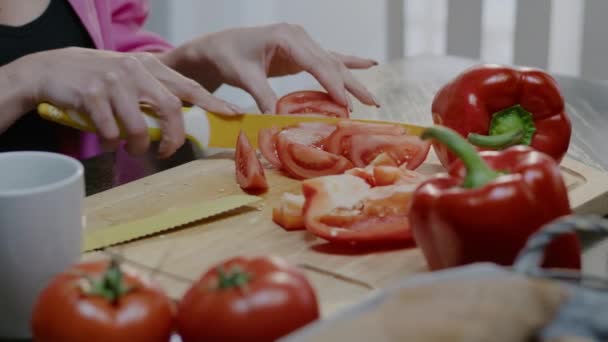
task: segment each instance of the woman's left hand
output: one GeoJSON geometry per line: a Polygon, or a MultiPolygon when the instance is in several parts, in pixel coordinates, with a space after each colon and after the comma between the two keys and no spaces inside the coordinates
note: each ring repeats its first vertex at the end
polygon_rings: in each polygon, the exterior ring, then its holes
{"type": "Polygon", "coordinates": [[[199,82],[208,89],[218,88],[223,83],[243,89],[252,95],[260,109],[266,113],[274,113],[277,97],[268,81],[268,77],[290,75],[305,71],[315,77],[336,102],[352,109],[352,105],[346,91],[366,105],[379,105],[373,96],[354,76],[349,69],[366,69],[378,64],[374,60],[338,54],[327,51],[320,46],[300,26],[287,24],[276,24],[261,27],[231,29],[210,34],[191,41],[163,55],[161,59],[186,76],[199,82]]]}

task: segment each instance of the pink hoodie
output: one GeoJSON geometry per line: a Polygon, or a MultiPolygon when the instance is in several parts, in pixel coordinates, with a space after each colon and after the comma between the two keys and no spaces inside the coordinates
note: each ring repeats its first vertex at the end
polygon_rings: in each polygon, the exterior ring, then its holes
{"type": "MultiPolygon", "coordinates": [[[[111,50],[123,52],[142,51],[158,52],[173,48],[170,44],[157,35],[144,31],[142,27],[149,12],[149,4],[147,0],[68,0],[90,35],[97,49],[111,50]]],[[[83,159],[97,155],[101,150],[97,137],[93,134],[85,133],[81,140],[80,153],[77,157],[83,159]]]]}

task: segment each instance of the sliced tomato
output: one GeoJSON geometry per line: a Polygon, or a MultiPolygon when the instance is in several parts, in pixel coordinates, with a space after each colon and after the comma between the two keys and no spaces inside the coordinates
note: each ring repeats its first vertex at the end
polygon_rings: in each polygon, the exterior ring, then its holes
{"type": "Polygon", "coordinates": [[[305,199],[303,195],[297,195],[290,193],[284,193],[281,198],[279,206],[274,208],[272,215],[273,221],[288,231],[295,230],[301,230],[305,229],[304,223],[303,210],[305,199]]]}
{"type": "Polygon", "coordinates": [[[392,158],[390,154],[383,152],[376,156],[376,158],[369,163],[368,166],[399,166],[399,164],[392,158]]]}
{"type": "Polygon", "coordinates": [[[430,143],[412,135],[378,135],[358,134],[348,137],[347,150],[343,153],[347,158],[353,162],[355,166],[362,167],[368,165],[379,155],[384,152],[388,154],[392,159],[400,165],[404,163],[408,169],[416,169],[426,158],[430,149],[430,143]]]}
{"type": "Polygon", "coordinates": [[[370,165],[364,168],[354,168],[345,172],[346,173],[360,178],[366,181],[370,186],[375,187],[391,185],[402,185],[404,184],[417,185],[426,179],[426,176],[418,172],[401,167],[386,165],[381,165],[375,166],[370,164],[370,165]]]}
{"type": "Polygon", "coordinates": [[[414,187],[408,185],[404,185],[373,188],[362,179],[351,175],[334,175],[304,181],[302,187],[305,198],[304,213],[304,218],[306,229],[316,235],[330,242],[364,245],[369,244],[387,244],[411,242],[412,238],[407,217],[409,203],[414,187]]]}
{"type": "Polygon", "coordinates": [[[276,110],[277,114],[318,114],[332,117],[349,118],[349,112],[347,108],[336,103],[327,93],[320,91],[298,91],[286,95],[280,98],[277,103],[276,110]]]}
{"type": "Polygon", "coordinates": [[[373,170],[373,178],[376,186],[395,185],[408,184],[413,185],[417,185],[426,179],[427,177],[421,173],[403,168],[396,167],[390,166],[376,166],[373,170]]]}
{"type": "Polygon", "coordinates": [[[273,166],[277,168],[281,168],[281,164],[276,151],[276,136],[280,131],[277,127],[271,127],[273,128],[260,129],[258,133],[258,143],[259,149],[263,157],[273,166]]]}
{"type": "Polygon", "coordinates": [[[373,172],[373,167],[368,167],[364,168],[353,168],[349,170],[346,171],[345,174],[351,175],[362,179],[371,186],[375,186],[375,182],[373,172]]]}
{"type": "Polygon", "coordinates": [[[370,135],[374,134],[391,135],[401,135],[406,133],[402,126],[389,124],[377,124],[357,122],[357,121],[344,120],[337,123],[337,129],[326,139],[325,148],[328,152],[336,154],[342,154],[350,148],[346,144],[348,143],[347,138],[353,135],[359,134],[370,135]]]}
{"type": "Polygon", "coordinates": [[[242,189],[248,192],[261,193],[267,191],[268,187],[263,167],[248,139],[246,135],[241,131],[238,138],[235,154],[236,177],[239,185],[242,189]]]}
{"type": "Polygon", "coordinates": [[[347,159],[342,156],[329,153],[319,148],[298,143],[294,143],[285,135],[279,133],[277,141],[277,152],[283,168],[290,176],[299,179],[305,179],[343,173],[345,171],[353,167],[352,163],[347,159]]]}
{"type": "Polygon", "coordinates": [[[301,123],[296,126],[284,128],[279,134],[291,142],[309,146],[322,147],[324,141],[335,129],[335,125],[331,125],[322,123],[301,123]]]}

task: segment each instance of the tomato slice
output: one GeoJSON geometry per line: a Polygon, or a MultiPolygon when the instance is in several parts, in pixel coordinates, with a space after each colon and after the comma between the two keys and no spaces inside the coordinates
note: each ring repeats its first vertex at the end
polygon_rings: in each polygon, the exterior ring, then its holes
{"type": "Polygon", "coordinates": [[[325,139],[335,130],[335,126],[322,123],[300,123],[299,125],[292,127],[288,127],[282,130],[279,134],[291,142],[309,146],[322,147],[325,139]]]}
{"type": "Polygon", "coordinates": [[[362,245],[367,244],[386,244],[412,242],[412,237],[407,216],[409,203],[414,187],[410,185],[400,185],[372,188],[363,179],[350,175],[335,175],[303,181],[302,191],[305,197],[304,218],[306,229],[318,236],[330,242],[362,245]]]}
{"type": "Polygon", "coordinates": [[[376,156],[374,160],[373,160],[367,165],[370,166],[399,166],[397,162],[392,158],[390,154],[383,152],[376,156]]]}
{"type": "Polygon", "coordinates": [[[371,185],[372,187],[376,185],[376,182],[374,178],[374,168],[377,166],[392,166],[397,167],[398,165],[388,154],[383,152],[378,155],[370,164],[363,168],[359,167],[354,168],[346,171],[345,173],[364,179],[367,183],[371,185]]]}
{"type": "Polygon", "coordinates": [[[406,169],[405,167],[399,167],[387,165],[380,165],[376,166],[371,164],[364,168],[354,168],[345,172],[346,173],[360,178],[366,181],[370,186],[374,187],[392,185],[399,185],[406,184],[417,185],[427,178],[425,175],[415,171],[406,169]]]}
{"type": "Polygon", "coordinates": [[[414,169],[418,167],[426,158],[430,149],[430,143],[419,138],[420,137],[409,135],[379,135],[357,134],[349,137],[346,145],[349,149],[343,154],[357,166],[362,167],[368,165],[379,155],[384,152],[388,154],[392,159],[400,165],[405,163],[407,168],[414,169]]]}
{"type": "Polygon", "coordinates": [[[402,126],[389,124],[381,124],[365,123],[347,120],[338,122],[336,130],[326,139],[325,148],[328,152],[336,154],[343,154],[348,148],[347,143],[347,138],[353,135],[359,134],[370,135],[374,134],[391,135],[401,135],[406,133],[402,126]]]}
{"type": "Polygon", "coordinates": [[[303,195],[297,195],[290,193],[284,193],[281,198],[279,206],[274,208],[272,215],[273,221],[288,231],[295,230],[301,230],[305,229],[304,223],[303,210],[305,199],[303,195]]]}
{"type": "Polygon", "coordinates": [[[395,185],[402,185],[408,184],[413,185],[417,185],[426,179],[427,177],[421,173],[403,168],[388,166],[376,166],[373,170],[373,178],[376,186],[395,185]]]}
{"type": "Polygon", "coordinates": [[[347,108],[336,103],[327,93],[320,91],[298,91],[286,95],[280,98],[277,103],[276,110],[277,114],[318,114],[332,117],[349,118],[349,112],[347,108]]]}
{"type": "Polygon", "coordinates": [[[352,163],[347,159],[342,156],[330,153],[316,147],[292,142],[285,134],[279,134],[277,141],[277,152],[283,168],[290,176],[299,179],[304,179],[324,176],[328,175],[339,174],[353,167],[352,163]]]}
{"type": "Polygon", "coordinates": [[[239,185],[245,192],[261,193],[267,191],[268,187],[263,167],[248,139],[246,135],[241,131],[238,138],[235,154],[236,177],[239,185]]]}
{"type": "Polygon", "coordinates": [[[276,136],[280,131],[277,127],[271,127],[273,128],[260,129],[258,133],[258,143],[259,149],[263,157],[273,166],[277,168],[281,168],[281,164],[276,151],[276,136]]]}

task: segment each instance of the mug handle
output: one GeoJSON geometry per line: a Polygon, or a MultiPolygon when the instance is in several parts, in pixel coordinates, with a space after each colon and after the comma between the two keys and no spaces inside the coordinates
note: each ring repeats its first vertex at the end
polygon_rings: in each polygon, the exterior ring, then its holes
{"type": "Polygon", "coordinates": [[[515,272],[524,274],[544,277],[567,281],[583,281],[592,283],[602,288],[608,288],[608,280],[593,276],[586,276],[574,271],[551,269],[543,269],[540,267],[544,254],[545,248],[556,238],[564,234],[580,231],[596,233],[604,235],[608,235],[608,220],[598,215],[588,215],[584,216],[568,215],[557,219],[547,224],[537,232],[530,237],[516,259],[513,268],[515,272]]]}

